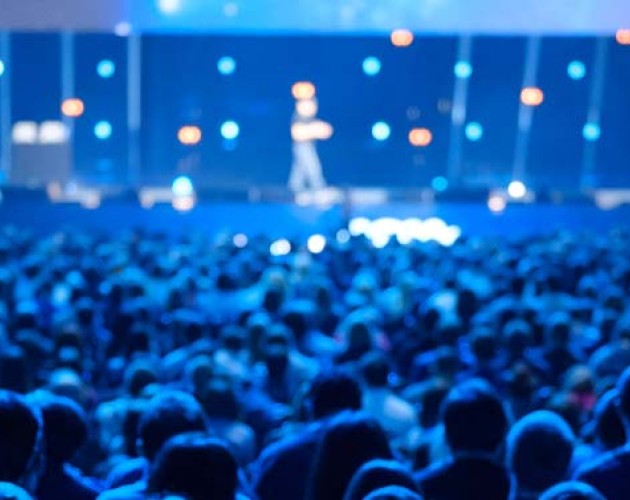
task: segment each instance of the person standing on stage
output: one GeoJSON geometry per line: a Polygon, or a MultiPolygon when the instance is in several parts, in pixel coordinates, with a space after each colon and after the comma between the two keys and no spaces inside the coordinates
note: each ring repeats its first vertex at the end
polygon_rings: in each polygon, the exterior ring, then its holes
{"type": "Polygon", "coordinates": [[[316,147],[316,140],[328,140],[333,134],[333,128],[330,123],[317,119],[318,107],[314,86],[309,83],[304,82],[294,85],[293,93],[296,98],[295,113],[292,121],[291,132],[293,144],[293,161],[289,184],[290,189],[296,192],[308,189],[319,190],[326,188],[326,182],[322,171],[322,167],[316,147]]]}

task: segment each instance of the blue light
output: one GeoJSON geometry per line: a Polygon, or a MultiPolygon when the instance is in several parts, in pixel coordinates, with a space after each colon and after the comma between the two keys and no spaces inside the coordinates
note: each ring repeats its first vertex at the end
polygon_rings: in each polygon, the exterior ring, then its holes
{"type": "Polygon", "coordinates": [[[472,142],[476,142],[480,140],[483,136],[483,128],[481,124],[477,122],[471,122],[466,125],[465,134],[468,140],[472,142]]]}
{"type": "Polygon", "coordinates": [[[588,141],[596,141],[600,138],[601,134],[601,130],[599,124],[593,122],[589,122],[584,125],[583,130],[583,134],[584,138],[588,141]]]}
{"type": "Polygon", "coordinates": [[[221,129],[221,134],[224,139],[230,140],[234,140],[239,136],[240,130],[239,126],[236,122],[232,121],[227,121],[222,124],[221,129]]]}
{"type": "Polygon", "coordinates": [[[229,75],[233,74],[236,70],[236,62],[234,58],[228,56],[224,56],[219,59],[217,63],[217,68],[220,74],[225,75],[229,75]]]}
{"type": "Polygon", "coordinates": [[[106,79],[113,77],[115,73],[116,69],[115,63],[110,60],[106,59],[100,61],[97,66],[97,72],[100,77],[106,79]]]}
{"type": "Polygon", "coordinates": [[[384,141],[388,139],[391,134],[391,129],[389,125],[384,122],[380,121],[373,124],[372,129],[372,137],[378,141],[384,141]]]}
{"type": "Polygon", "coordinates": [[[439,177],[435,177],[432,181],[432,186],[434,190],[438,192],[442,192],[446,190],[448,188],[448,184],[449,184],[447,179],[441,176],[437,176],[439,177]]]}
{"type": "Polygon", "coordinates": [[[181,7],[181,0],[158,0],[158,6],[161,12],[168,15],[173,15],[180,11],[181,7]]]}
{"type": "Polygon", "coordinates": [[[454,67],[454,73],[456,77],[462,79],[466,79],[470,77],[473,73],[473,67],[469,62],[465,61],[458,61],[454,67]]]}
{"type": "Polygon", "coordinates": [[[567,72],[569,77],[574,80],[580,80],[584,78],[586,74],[586,67],[584,63],[576,60],[569,63],[567,67],[567,72]]]}
{"type": "Polygon", "coordinates": [[[5,72],[5,66],[4,62],[0,59],[0,78],[5,72]]]}
{"type": "Polygon", "coordinates": [[[194,194],[194,189],[193,184],[190,178],[184,175],[176,177],[172,184],[172,191],[175,196],[181,197],[185,197],[190,196],[194,194]]]}
{"type": "Polygon", "coordinates": [[[99,121],[94,128],[94,133],[97,138],[101,140],[106,140],[110,138],[112,134],[113,130],[112,126],[109,122],[105,121],[99,121]]]}
{"type": "Polygon", "coordinates": [[[363,70],[366,75],[370,76],[374,76],[378,74],[381,70],[381,61],[375,57],[371,56],[364,59],[363,64],[363,70]]]}

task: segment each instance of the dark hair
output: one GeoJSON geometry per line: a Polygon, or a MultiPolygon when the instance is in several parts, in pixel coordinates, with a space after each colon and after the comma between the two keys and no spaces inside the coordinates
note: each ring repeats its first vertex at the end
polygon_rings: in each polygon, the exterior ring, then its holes
{"type": "Polygon", "coordinates": [[[37,402],[41,408],[44,425],[44,432],[47,466],[60,466],[71,459],[85,442],[88,435],[87,418],[82,408],[73,401],[65,397],[48,394],[37,395],[37,402]]]}
{"type": "Polygon", "coordinates": [[[613,389],[606,392],[598,401],[594,409],[593,419],[586,427],[585,432],[591,437],[597,438],[608,450],[612,450],[626,443],[626,431],[622,420],[619,414],[617,407],[618,393],[613,389]]]}
{"type": "Polygon", "coordinates": [[[381,353],[375,351],[364,356],[361,361],[361,374],[366,384],[370,387],[386,387],[388,384],[388,379],[390,371],[390,367],[387,358],[381,353]]]}
{"type": "Polygon", "coordinates": [[[224,443],[200,433],[192,433],[175,436],[165,443],[156,458],[150,474],[149,483],[149,491],[156,493],[171,493],[180,494],[191,500],[234,500],[238,485],[238,463],[224,443]]]}
{"type": "Polygon", "coordinates": [[[320,373],[311,383],[309,400],[311,407],[312,418],[319,419],[343,410],[359,410],[362,405],[362,395],[360,387],[357,381],[345,371],[337,370],[320,373]]]}
{"type": "Polygon", "coordinates": [[[389,460],[376,459],[365,463],[354,475],[345,493],[344,500],[361,500],[374,491],[387,486],[400,486],[408,489],[412,491],[416,491],[416,486],[410,473],[397,462],[389,460]]]}
{"type": "Polygon", "coordinates": [[[572,457],[574,442],[574,435],[569,425],[558,414],[543,410],[534,412],[524,417],[513,426],[508,435],[508,441],[507,460],[510,468],[515,474],[518,485],[530,491],[541,492],[566,478],[572,457]]]}
{"type": "Polygon", "coordinates": [[[446,440],[453,451],[469,451],[496,452],[504,441],[508,425],[508,421],[504,406],[493,388],[485,381],[478,379],[474,379],[458,385],[451,389],[442,406],[442,417],[445,427],[446,440]]]}
{"type": "Polygon", "coordinates": [[[374,418],[358,413],[342,413],[334,419],[324,433],[313,463],[312,475],[307,495],[310,500],[342,500],[347,487],[356,471],[365,463],[376,458],[390,459],[393,457],[386,434],[382,428],[374,418]]]}
{"type": "Polygon", "coordinates": [[[0,481],[4,481],[19,484],[24,481],[37,456],[42,439],[41,440],[43,426],[40,412],[34,405],[30,405],[24,397],[10,391],[0,390],[0,451],[0,481]]]}
{"type": "Polygon", "coordinates": [[[179,434],[206,430],[206,424],[201,406],[191,395],[178,391],[170,391],[158,395],[149,401],[145,410],[140,419],[138,431],[142,444],[144,454],[151,462],[163,444],[170,438],[179,434]]]}

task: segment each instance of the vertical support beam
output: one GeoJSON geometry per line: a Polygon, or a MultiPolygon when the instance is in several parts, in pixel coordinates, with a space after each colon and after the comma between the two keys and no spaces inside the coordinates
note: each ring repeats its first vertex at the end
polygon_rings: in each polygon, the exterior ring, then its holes
{"type": "Polygon", "coordinates": [[[142,122],[142,40],[140,34],[131,34],[127,40],[128,59],[127,116],[128,138],[128,182],[130,186],[136,188],[140,187],[141,177],[141,150],[140,137],[142,122]]]}
{"type": "Polygon", "coordinates": [[[11,97],[11,77],[12,73],[11,48],[11,39],[7,30],[0,33],[0,59],[3,63],[4,68],[4,72],[0,79],[0,185],[10,182],[12,162],[12,120],[11,97]]]}
{"type": "MultiPolygon", "coordinates": [[[[594,59],[592,84],[587,115],[587,122],[599,126],[601,115],[601,110],[603,101],[608,55],[609,40],[605,37],[598,37],[596,44],[596,50],[594,59]]],[[[585,190],[596,187],[595,175],[596,165],[597,147],[598,141],[590,141],[585,139],[583,150],[582,170],[580,180],[580,189],[585,190]]]]}
{"type": "MultiPolygon", "coordinates": [[[[459,184],[461,180],[462,170],[462,158],[463,130],[467,115],[467,105],[469,81],[469,77],[463,78],[455,76],[455,79],[453,101],[452,101],[451,124],[448,159],[448,179],[451,184],[459,184]]],[[[457,58],[457,62],[471,63],[473,40],[471,35],[461,36],[458,43],[457,58]]]]}
{"type": "MultiPolygon", "coordinates": [[[[525,177],[527,163],[530,138],[535,109],[534,107],[525,105],[521,103],[519,111],[514,163],[513,172],[513,179],[521,180],[525,177]]],[[[542,41],[539,36],[535,36],[528,39],[526,51],[523,83],[523,87],[529,87],[536,86],[540,57],[542,41]]]]}
{"type": "MultiPolygon", "coordinates": [[[[61,51],[61,102],[67,99],[76,97],[75,80],[75,35],[71,32],[62,32],[61,37],[60,49],[61,51]]],[[[75,118],[66,117],[64,114],[62,120],[68,132],[69,150],[71,162],[72,162],[70,175],[71,179],[75,177],[74,152],[74,138],[75,118]]]]}

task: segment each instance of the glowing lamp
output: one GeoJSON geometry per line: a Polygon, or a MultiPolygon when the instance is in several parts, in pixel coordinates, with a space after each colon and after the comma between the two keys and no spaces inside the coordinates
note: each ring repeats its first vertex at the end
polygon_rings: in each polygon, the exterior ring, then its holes
{"type": "Polygon", "coordinates": [[[196,145],[200,143],[202,138],[202,132],[200,128],[196,126],[189,126],[183,126],[178,132],[178,140],[183,144],[189,146],[196,145]]]}
{"type": "Polygon", "coordinates": [[[407,47],[411,45],[414,40],[414,36],[412,32],[408,30],[404,29],[398,29],[393,31],[390,38],[392,44],[396,47],[407,47]]]}
{"type": "Polygon", "coordinates": [[[536,87],[527,87],[522,89],[520,97],[523,105],[530,106],[538,106],[542,104],[544,100],[544,93],[540,88],[536,87]]]}
{"type": "Polygon", "coordinates": [[[63,115],[70,118],[77,118],[83,115],[85,108],[85,106],[82,100],[77,98],[70,98],[63,101],[61,108],[63,115]]]}
{"type": "Polygon", "coordinates": [[[621,45],[630,45],[630,29],[619,29],[616,33],[616,41],[621,45]]]}
{"type": "Polygon", "coordinates": [[[315,95],[316,91],[315,86],[310,82],[296,82],[292,87],[292,94],[295,99],[300,100],[304,100],[313,99],[315,95]]]}
{"type": "Polygon", "coordinates": [[[420,147],[425,147],[431,144],[433,137],[432,133],[429,129],[425,128],[415,128],[410,131],[409,136],[409,141],[413,146],[420,147]]]}

